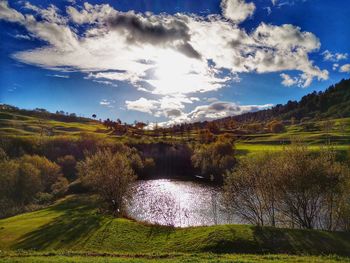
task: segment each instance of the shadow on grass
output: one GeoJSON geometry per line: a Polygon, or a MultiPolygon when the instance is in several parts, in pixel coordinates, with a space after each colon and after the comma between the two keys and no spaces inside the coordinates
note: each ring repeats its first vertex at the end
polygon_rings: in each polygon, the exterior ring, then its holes
{"type": "Polygon", "coordinates": [[[95,230],[101,226],[103,220],[103,216],[97,214],[87,202],[81,198],[76,198],[78,199],[64,201],[48,209],[50,211],[60,211],[64,213],[49,223],[36,230],[21,236],[19,242],[15,245],[14,249],[40,249],[53,248],[65,246],[74,245],[79,241],[84,240],[95,230]]]}
{"type": "Polygon", "coordinates": [[[151,239],[158,236],[166,236],[168,239],[170,235],[176,231],[176,228],[171,226],[152,225],[151,225],[149,227],[148,238],[151,239]]]}
{"type": "Polygon", "coordinates": [[[343,232],[334,232],[311,230],[284,229],[269,227],[259,228],[261,227],[253,227],[254,238],[261,252],[276,253],[303,254],[312,254],[316,255],[325,254],[336,254],[346,256],[350,256],[350,234],[343,232]]]}
{"type": "Polygon", "coordinates": [[[281,253],[285,254],[308,254],[312,255],[335,254],[343,256],[350,256],[350,234],[343,232],[332,232],[312,230],[307,230],[287,229],[268,227],[262,227],[250,226],[251,231],[251,238],[249,232],[247,235],[237,232],[236,227],[227,226],[226,230],[223,232],[219,230],[209,234],[207,245],[202,248],[203,252],[223,253],[266,254],[277,254],[281,253]],[[228,236],[226,231],[229,231],[228,236]]]}

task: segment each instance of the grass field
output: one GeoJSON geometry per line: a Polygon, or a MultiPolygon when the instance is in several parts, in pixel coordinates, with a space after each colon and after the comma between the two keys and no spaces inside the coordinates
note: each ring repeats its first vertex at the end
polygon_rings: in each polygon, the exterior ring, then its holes
{"type": "MultiPolygon", "coordinates": [[[[311,121],[307,124],[299,124],[286,126],[285,132],[276,134],[270,133],[265,133],[249,134],[242,137],[236,142],[237,153],[241,156],[263,151],[278,151],[283,149],[283,145],[288,144],[291,139],[298,138],[310,146],[311,149],[317,150],[326,143],[330,142],[337,151],[344,152],[350,148],[350,118],[344,118],[342,119],[334,119],[332,127],[326,132],[323,127],[325,121],[311,121]]],[[[93,134],[102,138],[107,138],[124,142],[132,142],[137,143],[140,138],[129,138],[112,135],[110,131],[104,127],[101,123],[95,121],[87,122],[62,122],[28,116],[5,111],[0,111],[0,136],[10,136],[37,137],[42,134],[49,137],[62,136],[76,137],[82,134],[93,134]]],[[[165,139],[161,137],[158,139],[153,136],[147,136],[148,132],[141,140],[150,142],[162,140],[181,141],[189,138],[185,135],[184,137],[174,136],[171,140],[169,136],[165,139]]],[[[191,132],[190,138],[194,138],[197,136],[195,132],[191,132]]]]}
{"type": "Polygon", "coordinates": [[[248,263],[259,262],[266,263],[270,262],[275,263],[280,263],[284,262],[289,263],[305,262],[312,263],[323,263],[350,262],[349,258],[334,256],[303,256],[281,255],[260,255],[238,254],[234,255],[226,254],[208,254],[204,253],[200,254],[161,254],[157,255],[153,254],[133,255],[110,254],[76,253],[62,252],[64,253],[38,253],[24,254],[18,253],[10,255],[12,256],[6,255],[0,256],[0,260],[5,263],[14,262],[34,263],[49,262],[55,263],[70,262],[78,263],[82,262],[91,263],[137,263],[147,262],[151,263],[160,262],[172,263],[185,262],[194,262],[215,263],[213,262],[230,263],[236,262],[239,263],[248,263]]]}
{"type": "Polygon", "coordinates": [[[1,262],[16,262],[17,258],[21,262],[75,262],[127,262],[155,262],[161,259],[167,262],[183,262],[183,259],[189,257],[193,259],[186,262],[231,262],[235,259],[239,262],[254,262],[258,260],[262,262],[336,262],[342,256],[350,256],[350,237],[349,233],[308,230],[281,229],[268,227],[261,228],[249,225],[223,225],[203,227],[177,228],[145,224],[126,219],[117,219],[97,213],[94,199],[89,196],[69,196],[54,205],[45,209],[0,220],[0,238],[1,262]],[[338,257],[318,257],[322,255],[338,255],[338,257]],[[240,254],[259,254],[264,256],[244,255],[240,254]],[[299,255],[299,256],[288,256],[283,254],[299,255]]]}
{"type": "Polygon", "coordinates": [[[92,133],[96,134],[107,135],[107,129],[100,123],[94,121],[88,122],[62,122],[53,120],[45,119],[40,119],[36,117],[28,116],[4,111],[0,111],[0,135],[5,136],[13,136],[17,135],[26,136],[36,136],[42,134],[52,136],[67,135],[72,136],[76,136],[82,133],[92,133]]]}
{"type": "MultiPolygon", "coordinates": [[[[116,219],[98,212],[94,199],[89,196],[70,196],[45,209],[0,220],[0,262],[170,262],[350,262],[350,233],[304,230],[281,229],[268,227],[261,228],[248,225],[225,225],[202,227],[176,228],[139,223],[128,219],[116,219]]],[[[313,129],[307,130],[301,125],[288,125],[285,132],[278,134],[249,134],[242,137],[236,143],[237,154],[241,156],[257,153],[263,151],[280,151],[294,137],[298,137],[316,151],[329,140],[339,152],[343,153],[349,149],[350,141],[350,118],[334,120],[334,126],[327,133],[322,130],[322,122],[312,122],[313,129]]],[[[95,121],[77,122],[61,122],[0,111],[0,137],[20,137],[38,139],[41,135],[51,139],[59,135],[77,139],[82,134],[91,134],[112,140],[137,142],[140,138],[134,138],[115,136],[101,124],[95,121]]],[[[165,138],[155,138],[146,134],[146,141],[160,141],[165,138]]],[[[171,140],[183,141],[185,137],[175,136],[171,140]]],[[[194,131],[187,140],[197,136],[194,131]]]]}

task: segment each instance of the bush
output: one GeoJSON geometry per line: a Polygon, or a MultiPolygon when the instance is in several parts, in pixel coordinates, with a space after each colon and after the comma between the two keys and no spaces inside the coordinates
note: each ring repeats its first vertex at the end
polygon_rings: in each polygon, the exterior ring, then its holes
{"type": "Polygon", "coordinates": [[[235,155],[234,157],[235,152],[234,147],[231,143],[224,141],[218,141],[208,145],[203,145],[195,149],[194,153],[191,159],[194,167],[199,169],[200,173],[208,179],[221,183],[223,180],[223,175],[225,171],[233,168],[236,162],[235,155]]]}
{"type": "Polygon", "coordinates": [[[274,120],[274,121],[269,122],[267,126],[270,132],[275,133],[280,133],[285,131],[285,128],[282,122],[280,121],[278,121],[274,120]]]}
{"type": "Polygon", "coordinates": [[[35,199],[35,203],[40,204],[38,205],[42,205],[49,204],[53,199],[53,195],[49,193],[41,192],[40,192],[36,194],[35,199]]]}
{"type": "Polygon", "coordinates": [[[30,164],[36,168],[39,172],[40,174],[41,182],[40,182],[43,187],[45,192],[50,192],[51,188],[51,187],[57,180],[61,175],[61,171],[60,166],[44,157],[36,155],[31,156],[29,155],[23,155],[25,156],[21,157],[19,161],[22,163],[26,163],[30,164]]]}
{"type": "Polygon", "coordinates": [[[123,211],[123,198],[125,198],[128,193],[129,187],[134,180],[136,180],[136,176],[132,168],[132,161],[127,156],[120,153],[113,153],[109,150],[100,150],[93,155],[86,157],[85,160],[78,163],[78,167],[79,175],[84,183],[92,188],[97,193],[107,206],[108,210],[112,212],[116,216],[120,216],[123,211]]]}
{"type": "Polygon", "coordinates": [[[74,156],[70,155],[66,155],[57,159],[57,163],[60,165],[63,175],[70,181],[74,181],[77,177],[76,172],[77,174],[76,167],[77,162],[74,156]]]}
{"type": "Polygon", "coordinates": [[[241,215],[246,221],[259,225],[280,223],[278,225],[304,228],[320,228],[329,230],[346,229],[350,221],[345,218],[349,215],[350,195],[349,187],[350,179],[348,167],[336,161],[335,154],[331,149],[322,149],[319,154],[314,154],[301,144],[293,144],[277,154],[268,154],[260,157],[248,158],[240,162],[239,166],[233,171],[226,174],[225,179],[225,194],[228,206],[237,214],[241,215]]]}
{"type": "Polygon", "coordinates": [[[52,194],[56,197],[61,197],[65,195],[68,189],[69,185],[69,184],[68,180],[64,177],[60,176],[57,181],[51,186],[52,194]]]}

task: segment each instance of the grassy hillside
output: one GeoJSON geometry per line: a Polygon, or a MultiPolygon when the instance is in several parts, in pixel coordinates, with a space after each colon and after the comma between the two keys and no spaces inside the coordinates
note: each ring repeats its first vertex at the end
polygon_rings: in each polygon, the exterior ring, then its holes
{"type": "MultiPolygon", "coordinates": [[[[119,141],[136,143],[141,140],[146,142],[167,141],[188,141],[195,140],[197,136],[196,130],[187,135],[182,137],[176,135],[171,138],[169,136],[156,138],[151,132],[145,132],[142,138],[129,136],[117,136],[100,123],[92,120],[88,121],[85,118],[84,121],[60,121],[32,116],[26,115],[25,111],[21,112],[11,112],[4,110],[0,110],[0,137],[6,137],[39,138],[42,136],[46,138],[53,138],[63,136],[70,138],[76,138],[83,134],[91,134],[103,138],[108,138],[119,141]]],[[[281,150],[284,144],[288,143],[293,138],[299,138],[316,150],[322,145],[329,141],[340,151],[345,151],[349,148],[350,142],[350,118],[332,119],[334,124],[330,130],[326,132],[322,129],[325,121],[309,121],[303,124],[287,125],[285,131],[281,133],[253,133],[240,136],[236,144],[238,154],[243,155],[261,151],[272,151],[281,150]]]]}
{"type": "Polygon", "coordinates": [[[117,219],[97,213],[93,199],[88,196],[70,196],[43,210],[23,214],[9,218],[0,220],[0,262],[44,262],[50,257],[50,262],[65,262],[69,260],[73,262],[156,262],[161,259],[167,262],[181,262],[186,258],[187,262],[207,262],[214,262],[217,258],[222,262],[231,262],[237,260],[244,262],[333,262],[349,260],[340,256],[350,256],[350,237],[349,233],[308,230],[277,229],[267,227],[263,228],[247,225],[225,225],[205,227],[176,228],[144,224],[127,219],[117,219]],[[252,255],[225,255],[229,253],[279,254],[281,253],[314,255],[306,257],[279,255],[256,256],[252,255]],[[337,254],[337,257],[318,257],[327,254],[337,254]],[[221,255],[211,254],[207,253],[218,253],[221,255]]]}
{"type": "Polygon", "coordinates": [[[0,220],[0,250],[7,250],[26,249],[51,251],[56,250],[112,252],[124,254],[171,253],[199,253],[203,252],[222,253],[278,253],[301,254],[311,254],[315,255],[326,254],[350,255],[350,237],[349,233],[308,230],[301,230],[270,228],[268,227],[260,228],[248,225],[224,225],[204,227],[176,228],[138,223],[128,219],[117,219],[97,213],[94,202],[89,196],[69,196],[54,205],[45,209],[0,220]]]}
{"type": "Polygon", "coordinates": [[[238,116],[230,117],[217,121],[227,121],[231,118],[242,122],[259,121],[264,121],[274,119],[289,120],[293,118],[300,120],[304,118],[313,118],[317,119],[350,117],[350,79],[345,80],[343,79],[338,83],[329,87],[329,88],[322,92],[317,92],[315,91],[302,97],[300,101],[289,101],[283,105],[279,104],[269,109],[253,112],[243,114],[238,116]]]}
{"type": "Polygon", "coordinates": [[[95,121],[73,122],[61,121],[57,121],[52,119],[40,118],[36,116],[29,116],[25,114],[17,112],[9,112],[5,110],[0,110],[0,136],[36,136],[43,135],[56,136],[63,135],[74,136],[78,135],[82,133],[88,133],[107,134],[107,129],[100,123],[95,121]]]}

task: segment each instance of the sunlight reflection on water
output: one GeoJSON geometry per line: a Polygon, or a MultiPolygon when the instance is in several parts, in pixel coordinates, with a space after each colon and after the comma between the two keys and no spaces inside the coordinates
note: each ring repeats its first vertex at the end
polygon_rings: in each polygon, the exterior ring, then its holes
{"type": "Polygon", "coordinates": [[[129,216],[137,220],[164,225],[172,225],[180,227],[221,224],[234,223],[239,223],[239,221],[228,214],[224,210],[221,190],[217,187],[207,185],[188,181],[180,181],[163,179],[157,180],[141,180],[136,182],[132,190],[132,197],[127,207],[127,211],[129,216]]]}

